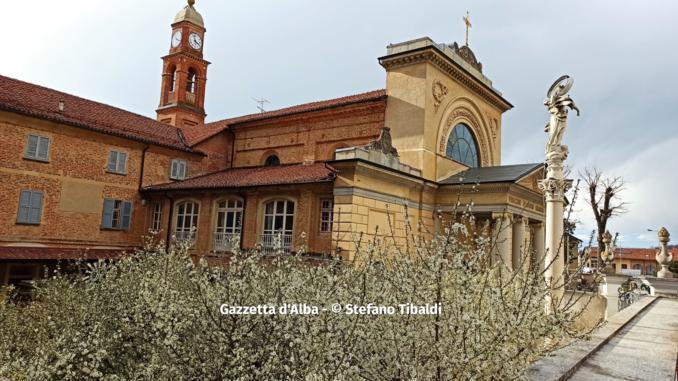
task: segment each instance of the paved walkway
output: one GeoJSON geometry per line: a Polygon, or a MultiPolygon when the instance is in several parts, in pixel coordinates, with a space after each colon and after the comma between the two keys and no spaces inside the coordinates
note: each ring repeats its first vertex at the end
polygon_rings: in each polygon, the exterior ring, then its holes
{"type": "Polygon", "coordinates": [[[678,299],[666,299],[662,298],[637,316],[605,345],[590,358],[586,360],[570,379],[575,380],[650,380],[654,381],[673,380],[678,350],[678,299]]]}

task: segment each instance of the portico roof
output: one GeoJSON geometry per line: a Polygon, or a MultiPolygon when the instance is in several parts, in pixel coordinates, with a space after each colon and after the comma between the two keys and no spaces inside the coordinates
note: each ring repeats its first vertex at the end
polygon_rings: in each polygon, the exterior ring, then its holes
{"type": "Polygon", "coordinates": [[[296,164],[276,166],[248,167],[228,169],[191,178],[185,180],[145,187],[142,191],[155,192],[189,190],[199,190],[222,189],[255,187],[273,185],[305,184],[309,183],[332,182],[336,176],[335,169],[324,163],[314,163],[312,164],[296,164]]]}
{"type": "Polygon", "coordinates": [[[439,181],[439,184],[444,185],[475,184],[493,183],[516,182],[544,167],[544,163],[532,163],[528,164],[523,164],[499,166],[483,167],[470,168],[464,171],[451,176],[443,180],[439,181]]]}

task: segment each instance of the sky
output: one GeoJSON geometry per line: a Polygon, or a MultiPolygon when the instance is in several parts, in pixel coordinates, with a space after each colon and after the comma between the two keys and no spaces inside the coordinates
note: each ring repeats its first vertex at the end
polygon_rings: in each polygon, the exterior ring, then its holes
{"type": "MultiPolygon", "coordinates": [[[[549,118],[542,102],[551,83],[563,73],[575,78],[571,95],[583,113],[579,118],[572,113],[564,140],[570,149],[569,165],[574,179],[584,167],[597,167],[609,176],[621,176],[627,181],[622,200],[629,203],[627,213],[610,221],[608,230],[620,233],[620,247],[648,247],[657,245],[656,230],[663,226],[678,235],[678,204],[675,193],[678,185],[678,92],[678,22],[678,2],[614,0],[527,1],[337,0],[197,0],[196,7],[204,17],[207,30],[204,55],[210,62],[206,99],[208,121],[257,112],[253,98],[265,97],[269,110],[307,102],[338,97],[385,87],[385,72],[376,59],[385,54],[387,44],[428,36],[440,43],[464,42],[463,17],[468,9],[471,16],[470,46],[483,64],[483,72],[516,108],[504,114],[502,129],[502,165],[543,161],[544,127],[549,118]]],[[[153,117],[159,100],[161,57],[169,51],[172,18],[186,3],[181,0],[24,0],[3,2],[0,74],[64,91],[153,117]]],[[[577,234],[587,242],[595,223],[581,196],[573,206],[579,224],[577,234]]]]}

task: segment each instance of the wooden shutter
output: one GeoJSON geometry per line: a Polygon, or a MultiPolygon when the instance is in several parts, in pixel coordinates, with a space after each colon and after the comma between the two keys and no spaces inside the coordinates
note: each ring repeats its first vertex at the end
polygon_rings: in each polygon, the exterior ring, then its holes
{"type": "Polygon", "coordinates": [[[122,221],[121,228],[124,229],[129,229],[131,224],[132,207],[132,203],[127,201],[125,201],[124,203],[123,201],[122,214],[122,221]]]}
{"type": "Polygon", "coordinates": [[[173,160],[171,164],[171,178],[174,179],[178,178],[178,162],[177,160],[173,160]]]}
{"type": "Polygon", "coordinates": [[[117,159],[118,157],[117,152],[113,151],[112,150],[109,154],[108,163],[108,171],[113,172],[115,172],[117,167],[117,159]]]}
{"type": "Polygon", "coordinates": [[[180,179],[184,179],[186,178],[187,166],[186,162],[184,161],[180,161],[180,168],[179,173],[180,179]]]}
{"type": "Polygon", "coordinates": [[[104,202],[102,221],[102,228],[113,228],[113,212],[115,204],[115,200],[109,199],[105,199],[104,202]]]}
{"type": "Polygon", "coordinates": [[[38,139],[38,143],[37,158],[41,160],[48,160],[49,138],[45,137],[39,137],[38,139]]]}
{"type": "Polygon", "coordinates": [[[41,212],[43,201],[43,196],[42,192],[38,192],[34,191],[29,193],[31,194],[30,200],[29,223],[36,224],[40,224],[41,216],[41,212]]]}
{"type": "Polygon", "coordinates": [[[20,194],[19,206],[19,210],[17,218],[17,222],[22,223],[29,223],[30,213],[31,192],[26,190],[22,190],[20,194]]]}
{"type": "Polygon", "coordinates": [[[28,138],[26,154],[27,159],[28,158],[35,158],[37,157],[38,147],[38,137],[33,135],[29,135],[28,138]]]}
{"type": "Polygon", "coordinates": [[[123,152],[118,152],[117,171],[119,173],[125,173],[126,167],[127,154],[123,152]]]}

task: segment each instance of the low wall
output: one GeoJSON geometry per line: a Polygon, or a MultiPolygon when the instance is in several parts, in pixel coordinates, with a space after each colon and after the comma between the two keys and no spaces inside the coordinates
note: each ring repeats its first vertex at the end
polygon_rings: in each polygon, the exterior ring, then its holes
{"type": "Polygon", "coordinates": [[[577,328],[584,330],[591,330],[600,320],[607,321],[607,311],[608,299],[603,295],[590,292],[578,291],[571,290],[569,291],[565,291],[563,301],[573,303],[573,311],[581,312],[576,321],[577,328]]]}

